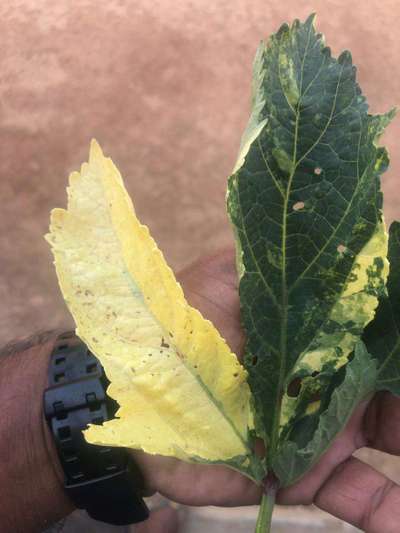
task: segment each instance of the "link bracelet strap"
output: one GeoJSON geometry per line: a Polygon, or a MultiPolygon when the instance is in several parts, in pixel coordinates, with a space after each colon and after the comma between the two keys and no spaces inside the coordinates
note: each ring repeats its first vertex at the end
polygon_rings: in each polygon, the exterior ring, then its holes
{"type": "Polygon", "coordinates": [[[49,387],[44,394],[44,406],[45,416],[54,437],[59,457],[65,476],[64,486],[67,493],[78,508],[85,509],[92,518],[115,525],[126,525],[146,520],[150,514],[142,498],[137,495],[144,487],[142,475],[125,448],[99,446],[89,444],[85,441],[82,431],[90,424],[100,424],[113,418],[118,407],[117,403],[106,395],[105,391],[109,383],[99,362],[82,341],[72,332],[59,336],[51,356],[49,372],[49,387]]]}

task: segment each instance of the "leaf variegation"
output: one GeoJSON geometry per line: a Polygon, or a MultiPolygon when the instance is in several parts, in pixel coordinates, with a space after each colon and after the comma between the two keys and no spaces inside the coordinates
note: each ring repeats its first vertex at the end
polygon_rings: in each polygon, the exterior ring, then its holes
{"type": "Polygon", "coordinates": [[[70,176],[67,210],[56,209],[52,212],[50,232],[46,237],[51,244],[61,290],[77,325],[77,333],[100,360],[111,383],[107,392],[120,406],[115,419],[100,425],[91,425],[84,435],[90,443],[142,449],[149,453],[173,456],[189,461],[227,463],[251,476],[251,457],[249,429],[252,425],[252,415],[249,406],[250,391],[246,380],[247,373],[212,324],[186,302],[182,290],[146,227],[139,223],[118,171],[110,159],[105,157],[97,143],[93,140],[88,163],[70,176]]]}
{"type": "Polygon", "coordinates": [[[331,383],[331,390],[326,390],[326,398],[321,398],[320,402],[324,401],[326,406],[321,413],[311,413],[298,422],[298,427],[293,432],[295,440],[286,440],[282,445],[272,465],[273,471],[279,479],[282,486],[291,485],[299,479],[314,465],[329,446],[349,419],[352,413],[359,403],[375,390],[377,375],[377,362],[368,352],[363,343],[359,342],[356,346],[353,359],[335,376],[338,383],[331,383]],[[309,441],[309,435],[304,438],[312,426],[316,427],[309,441]],[[307,443],[304,446],[304,439],[307,443]],[[306,420],[307,416],[311,419],[306,420]]]}
{"type": "Polygon", "coordinates": [[[386,390],[396,395],[400,396],[400,222],[393,222],[390,227],[389,234],[389,248],[388,257],[390,265],[390,270],[386,286],[387,292],[381,295],[374,319],[366,328],[363,339],[367,346],[369,351],[378,361],[378,367],[377,390],[386,390]]]}
{"type": "MultiPolygon", "coordinates": [[[[395,112],[372,116],[355,78],[355,70],[349,52],[344,52],[337,60],[332,58],[322,36],[315,32],[313,15],[304,24],[297,21],[290,27],[286,24],[266,43],[261,43],[254,62],[252,112],[233,173],[229,178],[227,204],[236,239],[237,263],[242,319],[247,335],[245,363],[254,400],[256,431],[266,441],[268,469],[277,470],[286,485],[311,465],[343,427],[360,397],[353,383],[360,357],[369,358],[362,350],[352,355],[366,325],[373,319],[379,296],[384,294],[387,274],[387,236],[381,210],[380,175],[387,169],[388,157],[385,148],[377,146],[377,141],[395,112]],[[339,400],[331,385],[343,374],[344,380],[337,390],[346,390],[347,396],[337,417],[330,414],[339,400]],[[302,458],[290,475],[284,472],[283,464],[288,461],[288,450],[297,450],[294,456],[302,458]],[[324,420],[329,420],[330,431],[323,430],[324,420]],[[308,431],[302,433],[300,421],[308,431]]],[[[369,383],[374,379],[372,370],[368,378],[360,374],[357,379],[369,383]]]]}
{"type": "Polygon", "coordinates": [[[317,417],[323,411],[324,403],[320,401],[309,404],[308,399],[323,394],[325,388],[331,386],[331,381],[338,369],[347,363],[349,357],[362,334],[365,326],[374,318],[378,295],[384,294],[385,290],[384,283],[388,273],[388,263],[386,258],[387,246],[387,234],[383,223],[379,223],[373,235],[355,259],[346,283],[340,296],[309,346],[300,354],[298,362],[294,367],[291,374],[292,381],[296,379],[302,380],[301,389],[298,396],[294,398],[285,393],[282,400],[280,430],[284,441],[294,425],[298,426],[298,419],[304,416],[303,410],[310,411],[317,417]]]}

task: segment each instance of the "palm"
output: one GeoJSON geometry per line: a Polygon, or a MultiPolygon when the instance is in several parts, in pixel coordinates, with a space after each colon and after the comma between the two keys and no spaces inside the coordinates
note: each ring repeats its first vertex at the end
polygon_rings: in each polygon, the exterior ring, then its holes
{"type": "MultiPolygon", "coordinates": [[[[400,489],[382,475],[352,456],[353,452],[360,447],[369,446],[394,454],[400,454],[400,400],[385,393],[376,395],[371,401],[361,404],[344,430],[321,460],[301,481],[279,493],[278,502],[288,504],[315,503],[320,507],[370,532],[381,532],[390,533],[399,531],[400,509],[400,489]]],[[[190,465],[177,460],[163,457],[152,457],[137,453],[149,485],[174,501],[190,505],[242,505],[258,503],[260,499],[260,489],[248,479],[228,468],[216,466],[190,465]]],[[[244,336],[240,326],[239,303],[233,250],[227,250],[211,258],[200,262],[182,272],[179,278],[189,302],[214,323],[234,351],[240,356],[243,352],[244,336]]]]}

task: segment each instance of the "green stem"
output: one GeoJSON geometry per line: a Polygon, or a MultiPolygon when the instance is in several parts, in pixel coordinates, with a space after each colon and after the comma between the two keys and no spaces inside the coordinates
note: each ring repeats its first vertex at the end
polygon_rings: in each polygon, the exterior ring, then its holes
{"type": "Polygon", "coordinates": [[[275,502],[276,494],[278,487],[277,481],[275,477],[271,477],[268,475],[266,480],[264,484],[265,490],[261,502],[257,521],[256,526],[255,533],[270,533],[271,529],[272,519],[273,510],[275,502]]]}

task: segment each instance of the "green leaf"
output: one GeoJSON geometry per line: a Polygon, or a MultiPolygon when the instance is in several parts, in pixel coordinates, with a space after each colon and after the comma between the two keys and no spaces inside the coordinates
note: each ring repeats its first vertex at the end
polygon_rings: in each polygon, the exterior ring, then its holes
{"type": "Polygon", "coordinates": [[[395,112],[374,116],[367,114],[368,106],[355,79],[355,70],[349,52],[344,52],[336,61],[325,46],[323,37],[315,32],[313,15],[304,24],[296,20],[290,29],[285,23],[267,44],[261,43],[254,62],[252,112],[233,173],[229,178],[227,204],[236,239],[242,321],[247,333],[245,360],[254,402],[256,429],[268,445],[268,468],[276,465],[282,449],[293,440],[294,430],[307,414],[317,413],[303,438],[301,449],[309,442],[321,449],[325,448],[333,435],[339,432],[355,405],[351,398],[345,405],[350,410],[336,418],[330,432],[318,440],[318,419],[327,397],[332,395],[332,385],[336,372],[347,362],[367,323],[372,319],[387,276],[387,238],[381,213],[382,201],[379,178],[388,165],[387,151],[375,144],[395,112]]]}
{"type": "MultiPolygon", "coordinates": [[[[301,432],[294,433],[296,441],[286,441],[281,448],[272,465],[274,472],[280,480],[282,486],[286,486],[294,483],[315,464],[350,418],[351,414],[360,402],[373,392],[376,385],[377,369],[377,363],[368,352],[363,343],[359,342],[356,346],[354,358],[337,374],[337,380],[343,381],[334,387],[332,394],[326,394],[329,396],[327,409],[315,416],[317,420],[317,426],[312,439],[302,448],[301,432]]],[[[306,421],[302,420],[303,431],[307,431],[309,425],[306,421]]]]}
{"type": "Polygon", "coordinates": [[[400,222],[393,222],[389,231],[389,254],[390,270],[387,282],[387,293],[381,296],[374,320],[367,326],[364,336],[364,340],[371,354],[375,356],[378,361],[378,375],[377,390],[386,390],[400,396],[400,222]]]}

